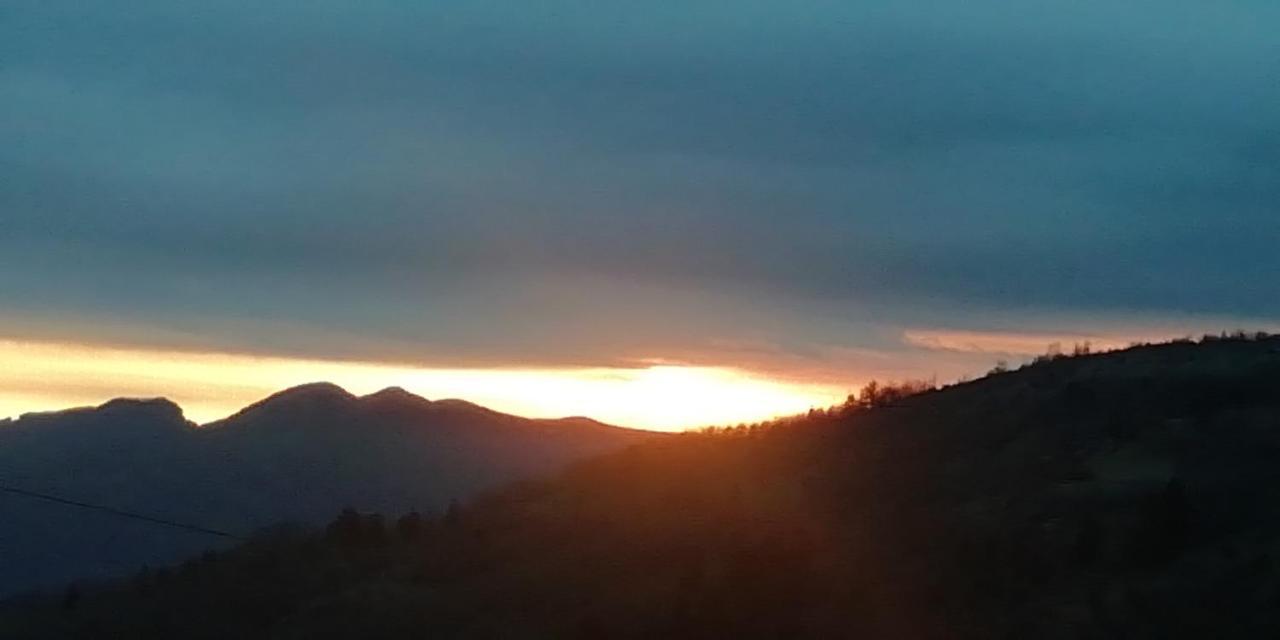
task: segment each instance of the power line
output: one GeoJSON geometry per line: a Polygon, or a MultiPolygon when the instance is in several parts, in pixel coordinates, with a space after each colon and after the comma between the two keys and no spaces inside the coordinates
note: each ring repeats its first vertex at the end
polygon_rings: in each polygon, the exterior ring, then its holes
{"type": "Polygon", "coordinates": [[[8,493],[47,501],[69,506],[99,511],[122,517],[164,526],[238,540],[244,540],[242,536],[219,530],[150,516],[143,514],[123,510],[108,506],[73,500],[52,495],[0,484],[0,492],[8,493]]]}

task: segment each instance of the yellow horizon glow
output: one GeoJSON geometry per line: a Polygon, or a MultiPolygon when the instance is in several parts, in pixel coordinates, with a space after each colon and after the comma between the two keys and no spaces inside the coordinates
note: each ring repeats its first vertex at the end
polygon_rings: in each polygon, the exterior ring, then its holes
{"type": "Polygon", "coordinates": [[[245,406],[290,386],[321,381],[334,383],[359,396],[395,385],[430,399],[459,398],[500,411],[533,418],[584,416],[619,426],[669,431],[706,426],[754,422],[838,403],[848,394],[844,387],[783,380],[729,367],[658,365],[635,368],[438,368],[393,364],[34,341],[0,340],[0,418],[98,404],[117,397],[166,397],[180,405],[188,419],[201,424],[229,416],[245,406]]]}

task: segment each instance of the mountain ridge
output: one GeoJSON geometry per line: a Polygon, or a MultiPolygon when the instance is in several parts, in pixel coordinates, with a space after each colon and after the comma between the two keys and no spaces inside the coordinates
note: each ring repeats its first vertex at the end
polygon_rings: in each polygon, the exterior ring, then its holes
{"type": "Polygon", "coordinates": [[[441,515],[394,520],[399,513],[368,505],[340,514],[324,530],[277,531],[217,557],[189,561],[184,568],[85,593],[80,608],[70,614],[57,596],[0,618],[37,637],[60,622],[87,638],[103,629],[141,630],[140,637],[385,638],[437,637],[624,638],[1113,638],[1276,637],[1280,630],[1280,463],[1280,339],[1212,339],[1069,357],[1047,356],[1013,371],[1000,367],[982,379],[909,395],[882,394],[788,420],[655,439],[578,462],[562,472],[502,486],[441,515]]]}
{"type": "Polygon", "coordinates": [[[635,427],[627,427],[611,424],[584,415],[570,415],[559,417],[532,418],[495,410],[461,398],[446,398],[431,400],[394,385],[365,395],[357,395],[332,382],[312,382],[288,387],[249,404],[225,417],[200,423],[186,419],[184,410],[179,403],[166,397],[124,396],[115,397],[95,405],[87,405],[48,410],[25,412],[16,416],[0,418],[0,426],[30,421],[133,409],[168,411],[180,416],[181,421],[198,429],[215,429],[251,410],[266,408],[277,409],[286,404],[313,402],[330,403],[338,402],[398,408],[408,407],[467,410],[540,423],[591,426],[637,432],[660,434],[664,432],[635,427]]]}
{"type": "MultiPolygon", "coordinates": [[[[95,406],[26,414],[18,420],[0,423],[0,478],[26,489],[246,534],[280,520],[316,524],[345,506],[375,504],[381,508],[434,510],[502,482],[549,471],[581,458],[622,447],[659,434],[569,419],[540,420],[500,413],[460,400],[430,401],[400,389],[387,389],[360,397],[330,383],[313,383],[285,389],[252,403],[229,417],[199,425],[186,419],[177,403],[161,398],[116,398],[95,406]]],[[[139,525],[90,514],[94,526],[85,528],[77,511],[6,495],[0,505],[12,527],[0,527],[0,594],[60,582],[81,573],[105,577],[146,564],[163,564],[202,550],[209,540],[141,529],[139,525]],[[115,540],[139,541],[131,545],[116,545],[115,540]],[[98,552],[107,544],[105,560],[98,552]]]]}

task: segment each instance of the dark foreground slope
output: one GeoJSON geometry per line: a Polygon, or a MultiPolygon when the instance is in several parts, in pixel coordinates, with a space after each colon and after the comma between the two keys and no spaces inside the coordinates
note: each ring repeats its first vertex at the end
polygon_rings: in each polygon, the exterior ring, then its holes
{"type": "MultiPolygon", "coordinates": [[[[0,426],[0,483],[21,488],[244,535],[260,527],[288,521],[319,526],[348,504],[387,511],[442,510],[450,500],[524,476],[549,472],[573,460],[623,447],[650,435],[584,420],[528,420],[454,400],[432,402],[395,388],[359,398],[332,384],[312,384],[280,392],[223,421],[200,427],[186,421],[179,407],[165,400],[115,400],[99,407],[28,416],[0,426]]],[[[227,546],[219,538],[0,492],[0,596],[35,587],[62,587],[71,579],[129,575],[144,564],[171,564],[211,546],[227,546]]]]}
{"type": "Polygon", "coordinates": [[[236,549],[104,589],[85,589],[11,610],[0,619],[0,632],[48,637],[493,638],[811,637],[820,638],[1065,638],[1276,637],[1280,627],[1280,340],[1174,344],[1049,362],[869,409],[850,409],[764,428],[663,439],[591,460],[547,480],[510,486],[437,519],[393,521],[347,513],[324,531],[278,531],[236,549]]]}

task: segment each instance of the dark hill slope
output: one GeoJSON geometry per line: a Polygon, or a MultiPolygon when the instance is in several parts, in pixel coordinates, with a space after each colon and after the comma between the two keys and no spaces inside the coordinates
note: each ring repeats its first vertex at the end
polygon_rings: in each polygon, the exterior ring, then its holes
{"type": "Polygon", "coordinates": [[[749,430],[665,438],[584,462],[547,480],[510,485],[442,518],[383,526],[381,518],[345,515],[323,532],[278,531],[221,556],[190,562],[175,572],[143,575],[129,584],[84,592],[79,600],[28,604],[0,618],[10,631],[56,636],[343,638],[347,637],[602,638],[698,637],[931,638],[1066,638],[1277,637],[1280,627],[1280,340],[1164,345],[1048,362],[870,409],[852,409],[749,430]]]}
{"type": "MultiPolygon", "coordinates": [[[[347,504],[386,510],[442,510],[450,501],[513,479],[551,471],[573,460],[626,446],[652,434],[582,421],[561,422],[518,418],[459,401],[430,401],[395,388],[359,398],[331,384],[312,384],[280,392],[222,421],[199,427],[184,419],[180,408],[165,400],[115,400],[95,408],[29,415],[0,426],[0,481],[7,485],[246,535],[260,527],[288,520],[318,526],[347,504]]],[[[220,541],[214,538],[0,492],[0,595],[39,586],[60,585],[74,578],[128,575],[144,564],[174,563],[220,541]]]]}

